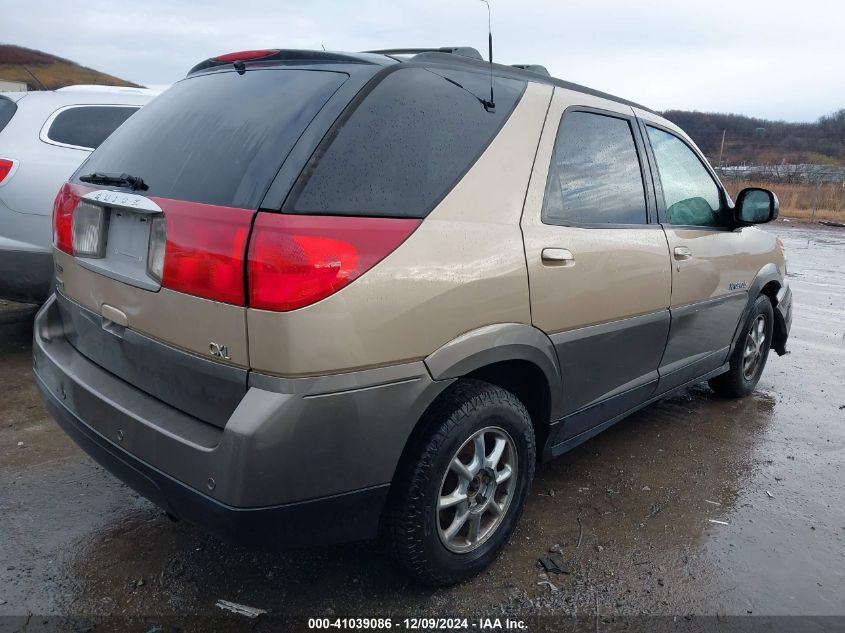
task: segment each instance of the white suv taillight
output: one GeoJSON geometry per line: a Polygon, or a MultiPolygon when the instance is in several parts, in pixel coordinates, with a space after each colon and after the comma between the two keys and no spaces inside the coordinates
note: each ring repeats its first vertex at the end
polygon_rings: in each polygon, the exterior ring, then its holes
{"type": "Polygon", "coordinates": [[[73,211],[72,240],[74,253],[78,256],[92,258],[102,258],[105,254],[106,235],[109,215],[104,208],[81,200],[73,211]]]}
{"type": "Polygon", "coordinates": [[[147,271],[148,275],[160,283],[162,279],[164,266],[164,261],[166,246],[166,221],[164,216],[158,215],[152,219],[151,226],[147,260],[147,271]]]}
{"type": "Polygon", "coordinates": [[[14,170],[16,162],[8,159],[0,158],[0,182],[1,184],[6,178],[10,176],[11,172],[14,170]]]}

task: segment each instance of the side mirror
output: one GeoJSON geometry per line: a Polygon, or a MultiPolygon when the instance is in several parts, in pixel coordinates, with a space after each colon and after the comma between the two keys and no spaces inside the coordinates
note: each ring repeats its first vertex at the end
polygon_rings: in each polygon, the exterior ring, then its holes
{"type": "Polygon", "coordinates": [[[741,225],[749,225],[767,223],[777,218],[779,214],[779,202],[777,196],[770,190],[759,188],[746,188],[739,193],[735,209],[735,218],[737,223],[741,225]]]}

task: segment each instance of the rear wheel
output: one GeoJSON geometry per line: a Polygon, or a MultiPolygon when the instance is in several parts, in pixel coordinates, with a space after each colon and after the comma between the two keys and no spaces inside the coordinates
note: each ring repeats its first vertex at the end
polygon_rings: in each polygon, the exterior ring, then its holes
{"type": "Polygon", "coordinates": [[[411,441],[392,488],[390,504],[386,516],[386,532],[397,560],[420,582],[430,585],[450,585],[473,576],[490,564],[507,541],[518,522],[534,471],[535,441],[531,419],[523,404],[510,392],[485,382],[468,380],[459,382],[447,391],[425,416],[419,431],[411,441]]]}
{"type": "Polygon", "coordinates": [[[745,397],[754,391],[767,361],[772,339],[774,318],[773,308],[770,299],[762,294],[757,299],[745,323],[743,333],[730,358],[730,368],[727,372],[708,381],[711,388],[720,395],[728,397],[745,397]]]}

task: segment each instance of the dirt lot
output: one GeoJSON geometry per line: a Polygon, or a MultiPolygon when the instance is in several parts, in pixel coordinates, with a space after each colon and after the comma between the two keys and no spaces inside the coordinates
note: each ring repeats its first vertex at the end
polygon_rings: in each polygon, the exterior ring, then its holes
{"type": "Polygon", "coordinates": [[[0,308],[0,536],[0,616],[54,615],[93,616],[214,616],[219,597],[286,616],[485,615],[578,615],[590,618],[640,614],[693,615],[845,615],[845,230],[778,222],[773,228],[786,242],[796,315],[787,357],[772,356],[755,395],[739,402],[719,399],[703,385],[644,410],[538,472],[522,523],[502,557],[478,579],[450,589],[431,591],[412,586],[392,565],[379,544],[366,543],[280,553],[229,546],[189,525],[173,522],[89,460],[48,418],[31,381],[27,320],[0,308]],[[569,573],[545,576],[536,561],[551,549],[561,550],[569,573]]]}

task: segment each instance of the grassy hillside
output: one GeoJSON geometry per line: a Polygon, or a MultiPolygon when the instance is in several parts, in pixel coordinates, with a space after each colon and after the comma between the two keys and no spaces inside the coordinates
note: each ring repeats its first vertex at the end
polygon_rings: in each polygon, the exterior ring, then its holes
{"type": "Polygon", "coordinates": [[[51,90],[70,85],[89,84],[135,87],[142,87],[137,84],[82,66],[73,62],[47,53],[18,46],[0,44],[0,79],[26,82],[30,90],[51,90]]]}
{"type": "Polygon", "coordinates": [[[734,114],[708,113],[675,110],[665,111],[663,115],[684,129],[694,140],[715,166],[718,162],[723,130],[726,136],[722,161],[724,165],[753,164],[759,165],[796,164],[808,164],[845,165],[845,108],[835,113],[821,118],[812,123],[792,123],[760,119],[734,114]]]}

